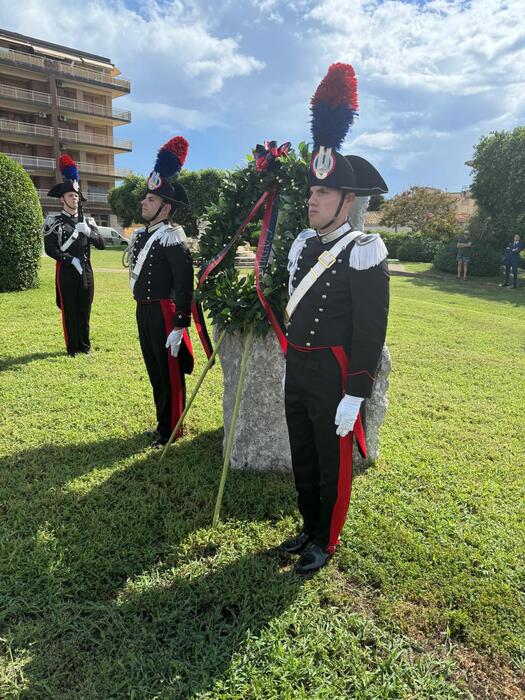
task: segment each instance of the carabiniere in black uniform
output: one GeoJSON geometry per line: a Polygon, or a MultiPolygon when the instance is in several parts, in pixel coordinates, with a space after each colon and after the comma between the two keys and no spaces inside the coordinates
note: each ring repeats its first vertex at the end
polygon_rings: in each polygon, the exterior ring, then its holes
{"type": "MultiPolygon", "coordinates": [[[[193,266],[184,231],[180,225],[172,224],[168,219],[157,221],[167,203],[171,205],[168,216],[172,216],[178,208],[190,206],[187,195],[181,184],[168,179],[181,172],[188,150],[188,142],[181,136],[175,136],[159,149],[154,167],[147,180],[147,193],[158,198],[160,203],[157,212],[151,218],[152,223],[135,231],[131,242],[130,287],[137,303],[136,314],[141,349],[152,388],[156,408],[158,436],[152,446],[159,447],[167,443],[183,412],[185,401],[185,375],[193,371],[193,352],[188,330],[191,320],[191,307],[193,292],[193,266]]],[[[175,437],[182,435],[182,428],[175,437]]]]}
{"type": "MultiPolygon", "coordinates": [[[[84,221],[88,228],[85,233],[80,233],[76,227],[84,220],[72,215],[63,210],[60,214],[47,216],[44,225],[44,246],[46,254],[56,260],[56,273],[55,280],[57,305],[61,310],[65,342],[68,354],[72,356],[79,352],[86,353],[90,352],[90,316],[94,293],[94,278],[90,258],[90,250],[92,245],[99,249],[105,249],[104,242],[93,219],[89,218],[84,221]]],[[[48,196],[59,197],[68,192],[77,192],[82,197],[77,182],[67,180],[53,187],[48,196]]]]}
{"type": "MultiPolygon", "coordinates": [[[[328,197],[335,205],[331,220],[325,219],[320,230],[308,229],[300,233],[289,250],[288,269],[290,274],[289,289],[285,394],[285,408],[298,504],[304,526],[299,534],[281,544],[281,551],[301,555],[295,567],[299,574],[311,573],[324,566],[335,551],[346,517],[350,499],[352,479],[352,453],[354,438],[362,454],[366,455],[364,407],[371,394],[385,338],[389,303],[389,278],[386,247],[379,236],[353,231],[349,220],[357,198],[387,192],[386,184],[375,168],[362,157],[338,153],[357,109],[356,77],[350,64],[337,63],[331,66],[312,98],[312,131],[314,146],[308,177],[308,198],[328,197]]],[[[311,221],[319,217],[314,205],[309,215],[311,221]]]]}
{"type": "Polygon", "coordinates": [[[185,374],[191,373],[193,366],[193,353],[189,335],[184,333],[178,358],[172,357],[165,346],[167,336],[174,327],[186,328],[190,325],[193,288],[193,268],[191,255],[184,241],[185,237],[181,226],[174,227],[165,221],[150,227],[140,228],[134,233],[130,269],[134,267],[140,253],[150,237],[160,232],[160,238],[151,245],[141,273],[134,284],[133,295],[137,303],[136,316],[141,349],[153,390],[157,414],[157,431],[162,438],[168,440],[182,412],[185,401],[185,374]]]}

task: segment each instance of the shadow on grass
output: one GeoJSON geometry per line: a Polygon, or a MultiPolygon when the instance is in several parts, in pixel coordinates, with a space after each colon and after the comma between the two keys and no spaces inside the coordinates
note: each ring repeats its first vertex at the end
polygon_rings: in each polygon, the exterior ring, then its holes
{"type": "Polygon", "coordinates": [[[408,278],[410,283],[417,287],[426,287],[434,290],[450,293],[507,304],[517,307],[523,307],[525,303],[525,287],[520,287],[516,289],[499,287],[499,282],[494,279],[489,281],[482,278],[468,278],[466,282],[456,280],[455,276],[445,277],[439,277],[434,273],[407,273],[399,272],[395,275],[408,278]]]}
{"type": "Polygon", "coordinates": [[[59,351],[43,353],[34,353],[17,357],[11,357],[3,359],[0,359],[0,372],[3,371],[19,367],[35,361],[47,359],[53,357],[66,356],[66,349],[59,351]]]}
{"type": "MultiPolygon", "coordinates": [[[[301,581],[285,568],[279,554],[270,551],[239,556],[231,563],[219,565],[215,561],[218,546],[192,547],[184,553],[179,546],[193,530],[209,528],[220,474],[222,435],[221,430],[202,434],[175,447],[178,452],[160,465],[158,452],[140,451],[144,436],[81,445],[51,446],[19,453],[14,461],[0,460],[3,482],[0,569],[0,627],[7,645],[19,655],[31,656],[23,670],[28,697],[128,697],[131,689],[137,689],[137,697],[150,697],[170,686],[174,697],[186,698],[211,686],[226,670],[234,653],[249,634],[255,634],[290,605],[299,589],[301,581]]],[[[249,520],[280,517],[296,505],[290,477],[230,472],[223,508],[223,518],[249,520]]],[[[228,551],[236,544],[227,542],[228,551]]]]}

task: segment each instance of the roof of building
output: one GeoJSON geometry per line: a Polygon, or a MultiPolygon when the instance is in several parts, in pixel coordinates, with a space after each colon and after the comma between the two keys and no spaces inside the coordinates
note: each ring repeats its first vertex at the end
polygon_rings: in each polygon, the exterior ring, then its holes
{"type": "Polygon", "coordinates": [[[112,61],[108,58],[78,50],[78,49],[56,44],[2,29],[0,29],[0,38],[3,38],[24,44],[31,48],[48,49],[55,52],[61,52],[66,53],[83,58],[94,61],[107,64],[109,66],[113,66],[112,61]]]}

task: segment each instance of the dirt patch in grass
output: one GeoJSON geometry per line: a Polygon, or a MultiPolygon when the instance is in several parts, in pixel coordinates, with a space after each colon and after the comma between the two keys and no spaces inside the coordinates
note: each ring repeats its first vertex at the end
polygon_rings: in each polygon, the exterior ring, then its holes
{"type": "Polygon", "coordinates": [[[457,663],[458,668],[454,676],[456,680],[463,678],[468,688],[475,700],[523,700],[525,696],[525,678],[523,674],[515,670],[504,660],[497,658],[482,655],[477,651],[459,647],[453,652],[452,656],[457,663]]]}

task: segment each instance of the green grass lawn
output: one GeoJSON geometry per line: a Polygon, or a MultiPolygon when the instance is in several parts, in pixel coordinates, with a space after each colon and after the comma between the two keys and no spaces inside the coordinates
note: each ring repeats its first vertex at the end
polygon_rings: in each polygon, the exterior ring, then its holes
{"type": "MultiPolygon", "coordinates": [[[[161,465],[142,432],[154,425],[151,393],[140,353],[126,273],[119,273],[121,250],[95,252],[96,294],[92,317],[93,354],[72,359],[65,356],[59,311],[54,305],[52,261],[43,258],[40,289],[0,296],[1,327],[0,546],[0,698],[158,698],[246,700],[514,698],[525,697],[524,543],[525,539],[525,401],[525,288],[510,292],[476,279],[466,284],[419,274],[392,277],[392,304],[388,340],[394,363],[379,462],[356,477],[343,543],[331,565],[312,578],[301,581],[293,572],[292,562],[273,548],[299,525],[290,476],[231,472],[227,481],[221,524],[214,530],[209,526],[222,463],[221,370],[214,367],[189,416],[185,436],[161,465]]],[[[197,371],[189,381],[190,391],[204,360],[199,347],[197,371]]]]}

